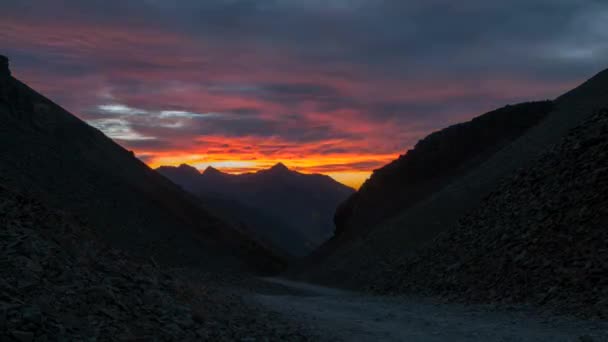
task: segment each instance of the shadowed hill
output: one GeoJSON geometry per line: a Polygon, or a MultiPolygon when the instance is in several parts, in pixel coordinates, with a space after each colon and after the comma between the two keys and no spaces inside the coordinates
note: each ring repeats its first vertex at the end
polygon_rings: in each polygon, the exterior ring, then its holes
{"type": "Polygon", "coordinates": [[[456,228],[439,236],[437,240],[410,259],[406,259],[392,272],[373,285],[375,290],[382,292],[401,292],[412,291],[443,295],[471,301],[512,303],[523,302],[554,306],[576,313],[608,319],[608,266],[605,261],[608,256],[608,147],[608,110],[602,110],[571,131],[569,135],[530,166],[509,178],[478,207],[460,220],[456,228]]]}
{"type": "Polygon", "coordinates": [[[355,191],[325,175],[313,174],[304,174],[290,170],[284,165],[280,163],[269,169],[238,175],[227,174],[211,167],[200,173],[192,167],[185,165],[177,167],[160,167],[158,171],[179,185],[209,202],[213,202],[217,209],[229,215],[236,217],[252,230],[257,232],[294,256],[303,256],[329,238],[333,232],[332,218],[337,205],[355,191]],[[221,198],[225,201],[209,200],[209,198],[221,198]]]}
{"type": "Polygon", "coordinates": [[[5,58],[0,61],[0,180],[13,188],[35,194],[39,199],[54,207],[69,211],[86,220],[105,239],[115,246],[147,256],[154,256],[158,261],[182,264],[190,263],[208,267],[242,267],[242,261],[267,270],[275,269],[282,263],[270,252],[238,230],[210,214],[200,204],[198,200],[149,168],[98,130],[88,125],[11,76],[5,58]]]}
{"type": "Polygon", "coordinates": [[[540,121],[554,107],[550,101],[519,104],[506,107],[487,113],[468,122],[455,125],[434,133],[419,141],[414,148],[387,165],[373,172],[372,176],[363,184],[360,190],[339,207],[335,217],[337,235],[344,232],[355,233],[367,233],[363,231],[395,215],[444,186],[451,180],[482,162],[499,149],[522,134],[530,127],[540,121]]]}
{"type": "MultiPolygon", "coordinates": [[[[388,270],[395,269],[395,261],[413,253],[420,248],[430,243],[439,233],[453,228],[461,216],[478,206],[483,198],[496,189],[502,180],[520,168],[525,167],[552,145],[556,143],[572,128],[579,124],[595,110],[608,105],[608,71],[604,71],[577,88],[553,101],[553,110],[537,123],[526,130],[520,136],[491,153],[461,174],[450,180],[444,185],[422,196],[420,200],[401,211],[394,217],[379,223],[371,223],[362,230],[372,232],[366,235],[355,230],[347,239],[342,237],[349,233],[344,231],[318,250],[310,259],[303,276],[320,281],[338,283],[347,286],[364,286],[372,284],[388,270]]],[[[422,165],[432,172],[433,165],[422,165]]],[[[359,211],[367,208],[355,207],[359,211]]],[[[452,142],[458,147],[458,141],[452,142]]]]}

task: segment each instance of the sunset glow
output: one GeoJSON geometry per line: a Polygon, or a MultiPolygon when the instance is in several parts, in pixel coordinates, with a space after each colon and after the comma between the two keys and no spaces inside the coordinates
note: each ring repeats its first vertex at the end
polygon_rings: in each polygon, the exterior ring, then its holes
{"type": "MultiPolygon", "coordinates": [[[[0,45],[12,61],[12,73],[109,136],[152,167],[188,163],[202,170],[209,164],[226,172],[241,173],[264,169],[278,162],[303,173],[323,173],[353,187],[359,187],[372,171],[404,153],[428,133],[509,103],[552,97],[580,82],[598,64],[591,56],[585,65],[578,54],[562,54],[561,59],[539,63],[545,56],[533,51],[534,41],[523,41],[521,49],[473,39],[461,25],[446,25],[451,30],[439,33],[432,44],[418,38],[424,36],[404,29],[392,30],[411,20],[420,20],[418,27],[427,27],[418,14],[427,13],[423,5],[403,5],[399,2],[362,1],[356,6],[330,6],[295,0],[261,6],[253,1],[179,2],[182,7],[154,2],[130,6],[131,2],[93,5],[75,1],[66,11],[42,4],[35,6],[7,5],[0,15],[0,45]],[[387,29],[377,29],[374,23],[379,17],[387,29]],[[579,67],[574,71],[567,66],[575,61],[579,67]],[[543,65],[543,69],[533,69],[532,65],[543,65]]],[[[551,30],[536,33],[560,51],[569,51],[572,42],[551,30]]],[[[489,7],[487,16],[502,14],[504,9],[489,7]]],[[[487,36],[503,33],[498,29],[487,36]]]]}
{"type": "Polygon", "coordinates": [[[261,169],[267,169],[280,162],[286,164],[290,169],[305,173],[316,173],[325,174],[353,188],[358,188],[369,176],[371,170],[387,163],[396,158],[396,155],[373,155],[369,156],[351,155],[308,155],[304,158],[294,158],[288,155],[278,159],[266,159],[262,156],[252,159],[251,155],[227,154],[184,154],[177,152],[168,152],[166,155],[142,151],[142,155],[146,156],[147,164],[154,168],[161,166],[178,166],[183,163],[193,166],[201,171],[210,166],[228,173],[238,174],[257,171],[261,169]]]}

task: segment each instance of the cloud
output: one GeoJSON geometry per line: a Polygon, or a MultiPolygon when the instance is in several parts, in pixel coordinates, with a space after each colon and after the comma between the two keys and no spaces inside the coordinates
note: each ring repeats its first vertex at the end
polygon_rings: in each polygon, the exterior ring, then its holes
{"type": "Polygon", "coordinates": [[[159,112],[159,118],[170,118],[174,117],[179,118],[201,118],[216,117],[222,115],[218,113],[194,113],[186,111],[176,110],[164,110],[159,112]]]}
{"type": "Polygon", "coordinates": [[[132,115],[141,115],[148,114],[148,112],[144,110],[139,109],[120,104],[107,104],[105,105],[99,105],[97,108],[101,111],[107,113],[113,114],[132,115]]]}
{"type": "Polygon", "coordinates": [[[102,131],[110,137],[119,140],[133,141],[150,140],[157,139],[154,137],[144,136],[136,132],[131,128],[129,123],[125,120],[121,119],[98,119],[87,121],[90,125],[102,131]]]}
{"type": "MultiPolygon", "coordinates": [[[[279,1],[219,0],[170,2],[151,0],[98,1],[61,0],[61,6],[50,0],[7,0],[0,14],[0,40],[4,54],[10,55],[14,74],[152,163],[204,155],[220,160],[255,157],[260,167],[272,161],[315,159],[316,170],[358,173],[376,166],[364,160],[383,162],[389,157],[401,154],[428,133],[503,105],[527,100],[553,98],[603,68],[608,56],[608,2],[596,0],[515,0],[507,2],[472,0],[458,3],[446,0],[412,1],[386,0],[291,0],[279,1]]],[[[298,162],[302,170],[313,170],[313,163],[298,162]]]]}

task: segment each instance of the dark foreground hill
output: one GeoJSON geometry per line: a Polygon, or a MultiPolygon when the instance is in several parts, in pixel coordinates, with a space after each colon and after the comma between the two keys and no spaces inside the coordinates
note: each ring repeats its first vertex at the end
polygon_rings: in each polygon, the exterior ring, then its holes
{"type": "Polygon", "coordinates": [[[214,341],[269,340],[273,341],[306,340],[297,329],[272,315],[246,304],[241,298],[224,292],[224,286],[198,277],[196,283],[183,275],[193,273],[161,268],[152,258],[144,261],[135,259],[100,242],[97,232],[65,213],[50,209],[28,196],[10,191],[0,184],[0,341],[76,341],[85,340],[108,341],[214,341]]]}
{"type": "Polygon", "coordinates": [[[187,165],[176,167],[159,167],[159,172],[184,188],[200,197],[212,207],[228,216],[235,217],[246,226],[294,256],[303,256],[332,236],[334,228],[332,220],[334,212],[338,204],[355,191],[325,175],[313,174],[304,174],[290,170],[284,165],[280,163],[269,169],[238,175],[225,174],[211,167],[200,173],[194,168],[187,165]]]}
{"type": "Polygon", "coordinates": [[[456,228],[443,234],[412,258],[404,260],[382,276],[372,288],[381,292],[402,292],[413,291],[446,296],[468,301],[509,303],[526,302],[550,306],[604,319],[608,316],[608,110],[601,110],[572,131],[569,135],[529,167],[520,171],[508,179],[477,208],[460,220],[456,228]]]}
{"type": "Polygon", "coordinates": [[[274,271],[283,263],[265,248],[242,232],[210,214],[197,199],[152,170],[110,139],[11,76],[6,62],[0,64],[0,178],[4,184],[20,191],[26,190],[48,205],[68,211],[82,218],[112,245],[146,257],[153,256],[160,263],[193,264],[210,268],[254,268],[274,271]]]}
{"type": "MultiPolygon", "coordinates": [[[[510,142],[503,143],[484,157],[436,188],[428,187],[429,193],[412,195],[419,199],[391,218],[371,223],[359,230],[355,229],[351,234],[348,227],[337,233],[331,241],[315,252],[302,276],[306,278],[353,287],[367,287],[377,282],[382,277],[395,270],[397,261],[416,253],[419,249],[428,245],[442,232],[454,229],[462,216],[478,207],[483,199],[500,185],[504,178],[529,165],[543,152],[564,137],[570,129],[578,125],[597,109],[608,106],[608,71],[604,71],[577,88],[552,101],[552,109],[543,115],[533,114],[537,111],[526,114],[539,117],[537,123],[519,131],[510,142]]],[[[419,159],[425,161],[434,161],[433,153],[446,154],[450,146],[462,146],[458,139],[467,139],[461,135],[447,136],[442,143],[443,148],[427,149],[429,156],[419,159]]],[[[436,163],[421,163],[418,168],[433,175],[436,163]]],[[[375,184],[382,191],[390,194],[389,185],[380,183],[375,184]]],[[[355,207],[359,211],[366,211],[367,207],[355,207]]],[[[401,198],[407,198],[408,192],[404,190],[401,198]]],[[[404,166],[408,157],[402,157],[404,166]]],[[[516,119],[521,117],[511,112],[516,119]]],[[[494,131],[491,124],[489,130],[494,131]]]]}

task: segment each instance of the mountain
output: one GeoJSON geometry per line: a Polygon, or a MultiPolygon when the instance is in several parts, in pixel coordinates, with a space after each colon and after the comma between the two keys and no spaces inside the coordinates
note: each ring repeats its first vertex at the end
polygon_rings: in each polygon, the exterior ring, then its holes
{"type": "Polygon", "coordinates": [[[306,255],[313,248],[313,244],[305,235],[294,229],[288,224],[264,211],[241,202],[227,197],[216,194],[206,195],[202,194],[198,195],[205,207],[210,209],[215,215],[232,224],[239,227],[242,231],[247,232],[250,236],[254,236],[268,246],[280,256],[286,260],[293,261],[293,257],[300,257],[306,255]]]}
{"type": "Polygon", "coordinates": [[[486,198],[477,208],[461,218],[455,228],[438,237],[434,243],[400,264],[398,271],[385,274],[374,286],[374,290],[385,293],[413,291],[454,297],[468,301],[513,303],[524,302],[555,307],[568,311],[604,319],[608,318],[608,252],[608,133],[608,110],[604,109],[598,112],[570,132],[568,136],[529,166],[510,177],[486,198]]]}
{"type": "Polygon", "coordinates": [[[269,271],[282,267],[283,261],[267,248],[236,227],[211,214],[196,198],[146,166],[130,152],[124,149],[100,132],[11,76],[7,60],[4,56],[0,61],[0,182],[10,188],[28,193],[51,207],[68,211],[84,220],[112,245],[146,258],[152,257],[162,263],[185,265],[189,264],[218,269],[257,269],[269,271]]]}
{"type": "Polygon", "coordinates": [[[430,244],[442,232],[454,229],[462,216],[478,207],[484,198],[499,186],[504,179],[519,169],[528,167],[538,156],[565,136],[570,129],[580,124],[596,110],[608,106],[608,71],[603,71],[575,89],[550,102],[530,103],[506,107],[484,115],[467,123],[448,128],[423,139],[413,150],[374,174],[358,193],[341,205],[336,215],[337,231],[332,239],[315,251],[300,274],[304,278],[351,287],[366,287],[386,275],[385,270],[395,271],[404,259],[430,244]],[[398,204],[384,208],[383,195],[398,204]],[[473,141],[468,141],[469,136],[475,137],[473,141]],[[482,132],[492,132],[488,136],[482,132]]]}
{"type": "Polygon", "coordinates": [[[322,243],[332,235],[334,229],[332,219],[336,206],[355,191],[327,176],[316,174],[304,174],[290,170],[281,162],[268,169],[256,172],[237,175],[226,174],[210,166],[201,173],[191,166],[183,165],[176,167],[162,166],[157,171],[189,191],[201,197],[205,201],[214,203],[217,210],[222,211],[225,215],[238,218],[244,225],[257,232],[290,254],[297,256],[303,256],[322,243]],[[225,201],[217,201],[221,197],[225,201]]]}
{"type": "Polygon", "coordinates": [[[359,231],[373,228],[372,224],[377,224],[389,219],[447,184],[453,179],[465,173],[481,163],[498,150],[523,134],[526,130],[540,121],[554,108],[551,101],[542,101],[509,106],[481,115],[468,122],[458,124],[431,134],[416,144],[414,148],[387,165],[373,172],[372,176],[363,184],[360,190],[339,207],[335,217],[336,227],[336,234],[359,231]]]}

